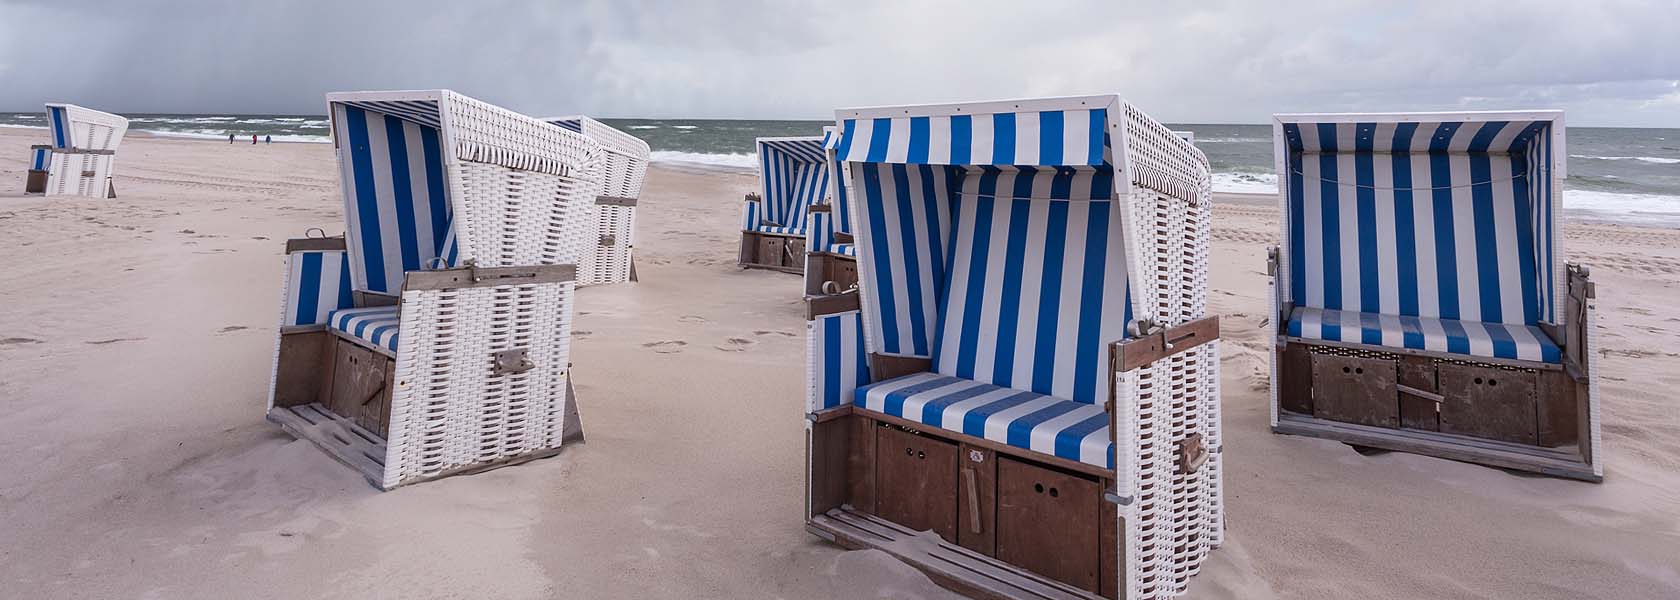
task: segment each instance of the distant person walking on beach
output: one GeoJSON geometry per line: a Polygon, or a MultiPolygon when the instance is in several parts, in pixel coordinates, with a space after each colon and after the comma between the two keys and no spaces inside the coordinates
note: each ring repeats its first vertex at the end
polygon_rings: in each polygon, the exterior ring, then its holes
{"type": "Polygon", "coordinates": [[[265,135],[264,138],[265,145],[271,145],[272,143],[272,136],[270,135],[265,135]]]}
{"type": "Polygon", "coordinates": [[[235,142],[235,136],[233,133],[229,133],[229,143],[232,144],[235,142]]]}
{"type": "Polygon", "coordinates": [[[252,134],[252,144],[255,145],[258,143],[258,137],[256,134],[252,134]]]}

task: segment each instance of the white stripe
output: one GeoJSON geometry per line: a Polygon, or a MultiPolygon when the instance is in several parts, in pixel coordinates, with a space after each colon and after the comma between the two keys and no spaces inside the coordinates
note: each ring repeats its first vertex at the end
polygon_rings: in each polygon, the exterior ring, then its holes
{"type": "Polygon", "coordinates": [[[853,123],[853,132],[847,155],[844,159],[853,162],[866,162],[868,154],[872,141],[874,123],[873,119],[855,119],[853,123]]]}
{"type": "Polygon", "coordinates": [[[1022,165],[1039,165],[1041,120],[1038,112],[1022,112],[1015,115],[1016,128],[1014,137],[1015,143],[1013,164],[1022,165]]]}
{"type": "Polygon", "coordinates": [[[918,373],[913,375],[896,379],[878,384],[874,387],[868,389],[865,396],[865,408],[878,412],[882,412],[886,396],[896,391],[934,379],[941,377],[932,373],[918,373]]]}
{"type": "MultiPolygon", "coordinates": [[[[1364,273],[1374,274],[1375,265],[1363,265],[1358,224],[1360,217],[1360,208],[1357,172],[1354,152],[1339,152],[1336,157],[1338,183],[1337,203],[1340,232],[1339,245],[1340,251],[1342,308],[1361,310],[1361,280],[1364,273]]],[[[1351,144],[1355,128],[1351,124],[1342,128],[1338,135],[1348,138],[1347,142],[1351,144]]],[[[1352,148],[1352,146],[1338,146],[1342,148],[1352,148]]]]}
{"type": "Polygon", "coordinates": [[[1055,442],[1058,433],[1065,429],[1097,414],[1103,414],[1102,406],[1082,404],[1076,408],[1056,417],[1046,420],[1033,428],[1029,438],[1029,450],[1055,455],[1055,442]]]}
{"type": "MultiPolygon", "coordinates": [[[[1321,178],[1318,155],[1308,154],[1301,157],[1301,168],[1303,175],[1303,207],[1305,263],[1302,267],[1307,275],[1305,285],[1306,305],[1319,307],[1325,306],[1325,281],[1323,251],[1325,224],[1322,217],[1321,178]]],[[[1310,128],[1302,128],[1302,136],[1306,137],[1310,128]]]]}
{"type": "Polygon", "coordinates": [[[1047,239],[1048,214],[1051,202],[1030,202],[1025,250],[1021,267],[1021,289],[1011,381],[1018,387],[1029,387],[1032,380],[1034,358],[1038,332],[1037,327],[1041,296],[1041,287],[1044,276],[1045,245],[1042,241],[1047,239]]]}
{"type": "MultiPolygon", "coordinates": [[[[1374,196],[1377,261],[1374,272],[1368,274],[1377,278],[1379,294],[1379,312],[1393,314],[1399,314],[1399,280],[1397,254],[1399,243],[1394,199],[1392,154],[1377,153],[1372,156],[1373,170],[1372,180],[1376,187],[1374,196]]],[[[1377,126],[1375,135],[1377,140],[1393,140],[1394,123],[1377,126]]]]}
{"type": "Polygon", "coordinates": [[[971,153],[970,158],[970,164],[993,164],[994,155],[993,150],[993,125],[994,115],[974,115],[971,121],[971,130],[972,138],[970,142],[971,153]]]}
{"type": "Polygon", "coordinates": [[[917,393],[905,399],[901,413],[904,418],[921,422],[921,418],[924,408],[928,402],[960,393],[964,391],[985,385],[978,382],[955,378],[951,378],[950,384],[917,393]]]}
{"type": "Polygon", "coordinates": [[[1063,398],[1072,398],[1075,381],[1075,362],[1077,358],[1078,343],[1063,336],[1077,336],[1081,306],[1081,289],[1084,277],[1085,261],[1086,228],[1070,225],[1087,223],[1090,215],[1090,202],[1070,202],[1068,214],[1069,227],[1066,236],[1060,296],[1060,304],[1057,314],[1057,342],[1052,366],[1055,370],[1052,380],[1051,395],[1063,398]]]}
{"type": "Polygon", "coordinates": [[[1428,186],[1433,179],[1428,154],[1412,154],[1412,172],[1413,202],[1416,253],[1418,307],[1419,317],[1437,317],[1441,316],[1437,269],[1437,252],[1435,235],[1435,221],[1432,193],[1417,188],[1428,186]]]}
{"type": "Polygon", "coordinates": [[[962,422],[970,411],[976,408],[988,405],[1002,399],[1022,392],[1019,390],[1001,387],[952,404],[946,407],[941,416],[943,428],[954,431],[963,431],[962,422]]]}
{"type": "MultiPolygon", "coordinates": [[[[1468,158],[1464,156],[1452,156],[1449,162],[1454,187],[1452,191],[1454,241],[1460,311],[1459,319],[1469,321],[1482,321],[1480,295],[1473,193],[1469,186],[1465,185],[1472,182],[1468,158]]],[[[1454,138],[1456,144],[1458,139],[1467,136],[1462,132],[1454,138]]]]}
{"type": "Polygon", "coordinates": [[[949,116],[934,116],[929,118],[928,163],[941,165],[950,163],[951,147],[951,128],[949,116]]]}
{"type": "Polygon", "coordinates": [[[302,281],[302,254],[289,254],[288,259],[288,288],[285,301],[286,305],[282,323],[287,326],[298,323],[297,314],[299,307],[300,294],[303,288],[302,281]]]}
{"type": "Polygon", "coordinates": [[[1490,180],[1497,183],[1492,184],[1493,216],[1496,243],[1495,247],[1499,281],[1501,316],[1502,323],[1524,324],[1523,300],[1518,236],[1522,235],[1518,230],[1516,215],[1516,202],[1522,202],[1512,192],[1510,160],[1505,156],[1490,156],[1490,180]]]}
{"type": "MultiPolygon", "coordinates": [[[[998,183],[998,198],[992,200],[992,218],[990,231],[978,232],[984,238],[977,238],[975,243],[984,243],[988,246],[986,270],[983,276],[982,287],[989,292],[988,296],[992,301],[985,303],[981,308],[978,334],[975,345],[974,378],[981,381],[997,382],[994,372],[996,365],[997,340],[1000,306],[1006,300],[998,292],[1003,287],[1007,257],[1007,241],[1010,224],[1012,201],[1005,199],[1012,197],[1004,187],[1007,178],[1000,176],[998,183]]],[[[1009,177],[1007,183],[1013,186],[1013,178],[1009,177]]]]}
{"type": "Polygon", "coordinates": [[[902,163],[906,161],[910,140],[910,118],[893,118],[891,122],[891,136],[888,141],[886,158],[884,162],[891,163],[902,163]]]}
{"type": "Polygon", "coordinates": [[[416,244],[422,269],[437,252],[439,240],[434,239],[430,197],[430,193],[425,160],[425,148],[422,128],[417,124],[405,121],[403,125],[407,152],[410,185],[414,206],[414,216],[416,244]]]}
{"type": "Polygon", "coordinates": [[[1063,120],[1064,127],[1063,136],[1063,165],[1082,165],[1086,163],[1090,152],[1089,125],[1091,116],[1089,110],[1072,110],[1064,111],[1063,120]]]}
{"type": "Polygon", "coordinates": [[[388,147],[387,130],[383,115],[369,112],[367,121],[369,148],[372,167],[373,184],[377,200],[378,223],[385,279],[385,289],[378,291],[394,292],[402,286],[403,276],[400,228],[396,218],[396,206],[391,169],[392,163],[388,147]]]}
{"type": "Polygon", "coordinates": [[[986,420],[984,438],[996,441],[1005,442],[1008,437],[1008,426],[1013,420],[1062,401],[1052,396],[1038,396],[1032,399],[992,414],[986,420]]]}

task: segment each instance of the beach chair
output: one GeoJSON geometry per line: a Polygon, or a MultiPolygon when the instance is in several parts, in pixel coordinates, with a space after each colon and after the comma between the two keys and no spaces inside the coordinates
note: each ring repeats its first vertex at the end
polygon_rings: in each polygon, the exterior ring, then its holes
{"type": "Polygon", "coordinates": [[[877,548],[927,573],[936,583],[983,598],[1162,598],[1179,594],[1223,536],[1217,320],[1206,314],[1211,180],[1204,154],[1115,95],[998,102],[838,110],[836,157],[845,164],[860,274],[855,292],[808,297],[807,530],[850,549],[877,548]]]}
{"type": "Polygon", "coordinates": [[[857,285],[857,273],[856,248],[850,214],[849,199],[846,178],[838,174],[844,173],[844,165],[838,161],[836,152],[839,136],[834,135],[834,127],[825,127],[822,140],[829,173],[829,188],[821,201],[807,208],[806,239],[805,247],[807,251],[804,271],[806,295],[822,295],[843,293],[857,285]]]}
{"type": "Polygon", "coordinates": [[[1278,115],[1274,119],[1275,152],[1280,180],[1281,246],[1272,249],[1268,269],[1273,277],[1272,425],[1275,431],[1589,481],[1602,480],[1593,329],[1595,291],[1585,268],[1565,263],[1558,217],[1565,173],[1565,127],[1561,111],[1451,113],[1278,115]]]}
{"type": "Polygon", "coordinates": [[[806,214],[811,205],[823,203],[829,187],[829,174],[822,136],[759,138],[756,142],[760,170],[761,192],[747,195],[743,214],[742,237],[738,263],[743,268],[761,268],[801,274],[806,258],[806,214]]]}
{"type": "Polygon", "coordinates": [[[128,120],[120,116],[69,104],[48,103],[46,107],[52,144],[31,146],[31,158],[26,180],[26,193],[42,193],[46,195],[75,195],[97,198],[115,198],[112,171],[115,152],[128,127],[128,120]]]}
{"type": "Polygon", "coordinates": [[[634,229],[636,210],[649,161],[650,149],[646,142],[592,118],[581,116],[547,118],[548,122],[585,135],[599,143],[605,152],[605,159],[600,163],[605,172],[600,176],[603,188],[597,195],[591,208],[596,237],[592,246],[586,242],[579,267],[578,285],[583,286],[634,281],[637,277],[634,261],[634,229]]]}
{"type": "Polygon", "coordinates": [[[587,136],[445,90],[335,93],[326,96],[344,197],[347,236],[295,239],[287,243],[287,272],[268,418],[296,437],[312,441],[383,489],[550,456],[582,435],[572,388],[569,355],[577,258],[590,232],[590,209],[599,190],[605,150],[587,136]]]}

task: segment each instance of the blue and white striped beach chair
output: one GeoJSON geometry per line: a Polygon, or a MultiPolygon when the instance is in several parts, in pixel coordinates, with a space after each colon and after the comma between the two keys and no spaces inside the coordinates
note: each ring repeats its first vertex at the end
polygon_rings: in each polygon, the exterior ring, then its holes
{"type": "Polygon", "coordinates": [[[836,153],[839,139],[833,127],[825,127],[822,142],[830,174],[829,189],[822,202],[808,207],[806,230],[806,245],[807,253],[804,271],[807,295],[817,295],[843,293],[855,287],[857,280],[856,244],[853,235],[854,230],[850,214],[851,210],[846,178],[840,175],[845,170],[836,153]]]}
{"type": "Polygon", "coordinates": [[[46,105],[52,144],[32,146],[25,193],[43,193],[47,195],[75,195],[98,198],[115,197],[112,173],[115,152],[128,128],[128,121],[123,117],[70,104],[50,103],[46,105]]]}
{"type": "Polygon", "coordinates": [[[844,163],[860,274],[858,293],[809,297],[810,381],[806,408],[809,452],[808,528],[847,547],[884,549],[958,590],[985,590],[990,597],[1073,598],[1162,598],[1179,594],[1223,535],[1216,319],[1206,314],[1211,179],[1204,155],[1115,95],[837,111],[836,157],[844,163]],[[947,543],[931,544],[922,530],[931,530],[947,543]]]}
{"type": "Polygon", "coordinates": [[[628,282],[637,279],[633,253],[636,214],[650,156],[650,148],[645,141],[591,118],[583,116],[547,117],[546,122],[586,135],[600,144],[605,153],[605,159],[599,163],[604,171],[600,177],[602,188],[597,194],[591,209],[595,235],[592,246],[587,241],[582,253],[578,281],[579,286],[628,282]]]}
{"type": "Polygon", "coordinates": [[[344,196],[347,236],[340,238],[308,238],[289,241],[282,319],[268,418],[298,437],[313,441],[382,488],[553,455],[565,440],[582,436],[571,391],[569,350],[576,267],[586,236],[593,243],[592,204],[600,193],[605,150],[588,136],[445,90],[337,93],[327,95],[344,196]]]}
{"type": "Polygon", "coordinates": [[[1557,215],[1565,172],[1565,130],[1561,111],[1523,112],[1279,115],[1274,120],[1283,243],[1273,253],[1276,344],[1273,360],[1273,424],[1276,431],[1596,481],[1604,474],[1598,455],[1598,423],[1590,355],[1593,295],[1584,270],[1565,266],[1557,215]]]}
{"type": "Polygon", "coordinates": [[[800,274],[804,268],[807,213],[811,206],[824,203],[829,189],[829,175],[822,137],[807,137],[760,138],[756,141],[760,173],[761,192],[746,196],[742,224],[742,241],[738,263],[742,268],[765,268],[800,274]]]}

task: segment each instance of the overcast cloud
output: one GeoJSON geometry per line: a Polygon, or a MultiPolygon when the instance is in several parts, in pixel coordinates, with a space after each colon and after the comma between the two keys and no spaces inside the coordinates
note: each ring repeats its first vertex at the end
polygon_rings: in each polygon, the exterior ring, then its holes
{"type": "Polygon", "coordinates": [[[1383,1],[1019,2],[829,2],[612,0],[569,2],[456,1],[363,2],[297,1],[51,2],[0,0],[0,111],[34,111],[44,101],[66,101],[122,112],[321,113],[327,91],[447,87],[528,113],[582,113],[612,117],[830,118],[835,107],[1118,92],[1157,118],[1172,122],[1263,122],[1273,112],[1530,108],[1564,108],[1572,125],[1680,126],[1680,0],[1502,2],[1450,1],[1399,7],[1383,1]]]}

